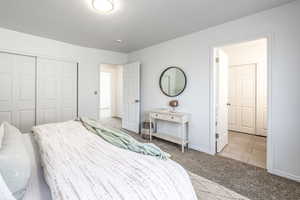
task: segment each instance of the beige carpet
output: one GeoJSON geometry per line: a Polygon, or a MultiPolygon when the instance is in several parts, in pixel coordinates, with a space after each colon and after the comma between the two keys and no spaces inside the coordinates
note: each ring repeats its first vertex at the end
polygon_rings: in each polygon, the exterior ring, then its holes
{"type": "Polygon", "coordinates": [[[249,200],[249,199],[240,195],[235,192],[224,187],[218,184],[190,172],[189,173],[190,177],[196,193],[198,200],[249,200]]]}

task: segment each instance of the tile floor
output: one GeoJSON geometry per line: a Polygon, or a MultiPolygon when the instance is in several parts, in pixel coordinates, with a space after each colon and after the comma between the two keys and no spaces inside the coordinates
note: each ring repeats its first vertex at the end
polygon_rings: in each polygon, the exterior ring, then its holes
{"type": "Polygon", "coordinates": [[[245,163],[263,168],[266,168],[266,137],[251,135],[243,133],[229,131],[229,141],[228,145],[224,148],[222,152],[219,153],[220,156],[231,158],[245,163]]]}

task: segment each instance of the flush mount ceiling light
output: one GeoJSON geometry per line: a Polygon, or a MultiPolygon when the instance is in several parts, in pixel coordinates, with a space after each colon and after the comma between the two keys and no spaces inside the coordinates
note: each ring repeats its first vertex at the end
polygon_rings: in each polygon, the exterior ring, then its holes
{"type": "Polygon", "coordinates": [[[105,13],[109,13],[113,11],[114,9],[114,5],[113,0],[92,0],[92,5],[94,9],[100,12],[105,13]]]}

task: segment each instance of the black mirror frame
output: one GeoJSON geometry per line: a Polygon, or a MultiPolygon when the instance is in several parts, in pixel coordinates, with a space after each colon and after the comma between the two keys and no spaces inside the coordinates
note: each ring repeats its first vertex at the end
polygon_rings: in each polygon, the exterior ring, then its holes
{"type": "Polygon", "coordinates": [[[167,67],[161,74],[159,79],[159,83],[160,89],[162,93],[169,97],[176,97],[183,93],[186,88],[187,84],[187,78],[185,73],[181,68],[174,66],[169,66],[171,67],[167,67]],[[162,88],[161,81],[163,76],[165,72],[171,69],[173,69],[174,68],[179,70],[183,73],[185,80],[184,86],[183,88],[178,94],[174,95],[170,95],[164,92],[162,88]]]}

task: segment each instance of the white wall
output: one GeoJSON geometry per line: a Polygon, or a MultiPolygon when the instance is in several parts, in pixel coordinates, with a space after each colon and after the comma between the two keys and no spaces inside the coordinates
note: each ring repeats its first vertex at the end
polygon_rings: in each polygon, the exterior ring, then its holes
{"type": "Polygon", "coordinates": [[[117,90],[116,101],[117,105],[116,110],[116,117],[122,118],[123,116],[123,67],[125,66],[121,65],[118,65],[117,68],[118,68],[117,73],[117,90]]]}
{"type": "MultiPolygon", "coordinates": [[[[118,117],[122,118],[123,110],[123,66],[121,65],[105,64],[101,64],[100,67],[100,71],[103,72],[108,72],[112,74],[112,81],[111,85],[112,89],[111,94],[111,113],[112,117],[118,117]]],[[[101,97],[101,90],[99,94],[101,97]]]]}
{"type": "Polygon", "coordinates": [[[221,48],[227,55],[229,59],[229,66],[232,67],[240,66],[250,64],[256,64],[256,133],[254,134],[260,135],[267,136],[267,40],[265,39],[258,40],[230,45],[221,48]]]}
{"type": "Polygon", "coordinates": [[[167,66],[172,65],[181,67],[186,73],[188,78],[188,82],[186,90],[179,98],[181,110],[191,113],[190,134],[191,147],[200,150],[211,153],[213,152],[213,148],[212,140],[209,133],[210,129],[209,118],[210,120],[210,72],[211,48],[214,46],[222,46],[228,43],[252,39],[267,35],[272,35],[271,63],[272,67],[271,76],[271,87],[272,93],[270,97],[272,103],[270,120],[271,119],[269,138],[268,142],[273,140],[273,146],[269,145],[268,153],[274,162],[269,161],[268,165],[271,172],[295,179],[300,181],[300,165],[299,161],[300,147],[299,143],[300,139],[299,129],[300,130],[299,116],[300,106],[300,92],[299,88],[300,82],[300,69],[299,65],[300,61],[300,27],[299,23],[300,15],[300,1],[299,0],[290,4],[217,26],[209,29],[156,45],[139,51],[134,52],[129,55],[129,60],[132,61],[140,60],[142,65],[141,72],[142,87],[141,96],[141,106],[143,114],[148,110],[165,106],[170,98],[163,95],[160,91],[158,83],[160,74],[167,66]]]}
{"type": "Polygon", "coordinates": [[[127,60],[127,55],[120,53],[102,50],[91,49],[60,42],[30,35],[4,29],[0,28],[0,51],[17,52],[24,54],[39,55],[48,57],[74,61],[79,62],[79,115],[86,116],[94,118],[98,118],[98,96],[93,93],[97,91],[99,86],[98,81],[98,68],[100,63],[109,63],[124,64],[127,60]]]}

